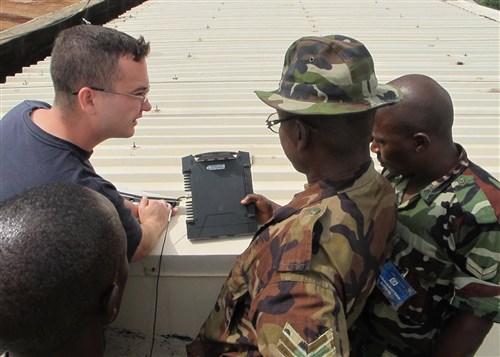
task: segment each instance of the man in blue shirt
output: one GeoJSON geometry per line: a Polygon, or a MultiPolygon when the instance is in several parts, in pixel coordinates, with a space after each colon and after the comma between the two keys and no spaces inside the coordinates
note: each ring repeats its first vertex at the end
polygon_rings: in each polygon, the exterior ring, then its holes
{"type": "Polygon", "coordinates": [[[114,29],[91,25],[80,25],[62,31],[54,43],[51,60],[51,75],[54,85],[55,97],[53,106],[39,101],[24,101],[6,114],[0,121],[0,202],[30,187],[51,182],[71,182],[78,183],[100,192],[114,204],[127,234],[128,242],[127,256],[129,260],[136,261],[149,254],[156,244],[166,225],[172,207],[163,200],[149,200],[145,197],[137,206],[122,198],[114,185],[97,174],[89,161],[95,146],[109,138],[124,138],[132,136],[142,112],[152,110],[148,100],[149,82],[145,57],[149,54],[150,47],[143,37],[136,39],[114,29]]]}

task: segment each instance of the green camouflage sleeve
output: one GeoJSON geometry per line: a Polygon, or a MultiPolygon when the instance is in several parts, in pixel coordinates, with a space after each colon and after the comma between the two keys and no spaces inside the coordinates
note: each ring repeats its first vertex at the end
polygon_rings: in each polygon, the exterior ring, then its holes
{"type": "Polygon", "coordinates": [[[478,170],[473,171],[468,169],[454,182],[453,187],[462,210],[461,225],[457,233],[456,242],[457,247],[456,252],[455,263],[458,267],[453,282],[455,289],[455,295],[452,301],[452,305],[458,308],[472,313],[477,316],[500,323],[500,227],[494,207],[494,200],[488,200],[487,194],[496,187],[496,192],[490,192],[499,196],[498,183],[492,179],[488,182],[495,184],[485,186],[480,178],[474,176],[478,170]]]}

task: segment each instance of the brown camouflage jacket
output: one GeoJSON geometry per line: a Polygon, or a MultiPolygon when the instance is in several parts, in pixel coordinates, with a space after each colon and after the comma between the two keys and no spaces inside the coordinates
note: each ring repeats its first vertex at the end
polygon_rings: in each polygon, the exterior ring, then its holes
{"type": "Polygon", "coordinates": [[[307,186],[304,191],[296,195],[289,204],[278,209],[272,219],[259,229],[249,247],[240,255],[222,288],[215,307],[202,327],[198,337],[188,347],[188,356],[309,356],[349,356],[347,329],[361,311],[367,297],[372,290],[379,268],[387,258],[389,245],[396,222],[395,195],[389,183],[375,171],[372,163],[366,163],[351,180],[341,182],[323,181],[307,186]]]}

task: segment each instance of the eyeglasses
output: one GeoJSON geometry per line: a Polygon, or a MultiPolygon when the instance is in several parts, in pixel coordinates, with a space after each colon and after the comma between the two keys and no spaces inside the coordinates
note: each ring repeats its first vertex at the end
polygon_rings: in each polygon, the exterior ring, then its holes
{"type": "MultiPolygon", "coordinates": [[[[89,88],[93,90],[111,94],[121,95],[130,97],[141,100],[142,104],[144,104],[147,100],[148,102],[148,98],[147,94],[145,95],[139,95],[126,93],[116,92],[100,88],[90,86],[89,88]]],[[[74,95],[77,95],[81,89],[79,90],[70,94],[74,95]]]]}
{"type": "Polygon", "coordinates": [[[282,123],[282,122],[290,120],[296,117],[295,115],[289,116],[291,117],[283,118],[284,119],[279,118],[277,113],[271,113],[266,120],[266,124],[268,129],[272,131],[274,133],[278,133],[279,131],[279,126],[278,124],[282,123]],[[277,118],[278,119],[273,119],[273,118],[277,118]]]}

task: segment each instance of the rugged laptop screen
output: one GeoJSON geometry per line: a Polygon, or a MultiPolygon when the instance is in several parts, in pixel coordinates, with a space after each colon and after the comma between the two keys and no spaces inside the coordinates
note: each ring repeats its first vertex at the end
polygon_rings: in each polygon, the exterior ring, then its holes
{"type": "Polygon", "coordinates": [[[192,196],[186,203],[187,222],[187,235],[190,240],[196,240],[224,236],[235,236],[255,233],[258,227],[255,216],[255,207],[252,203],[246,207],[239,202],[249,193],[253,193],[250,156],[248,152],[212,152],[182,157],[182,169],[184,176],[185,190],[192,196]]]}

